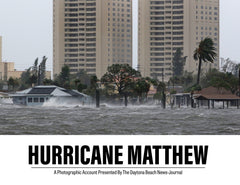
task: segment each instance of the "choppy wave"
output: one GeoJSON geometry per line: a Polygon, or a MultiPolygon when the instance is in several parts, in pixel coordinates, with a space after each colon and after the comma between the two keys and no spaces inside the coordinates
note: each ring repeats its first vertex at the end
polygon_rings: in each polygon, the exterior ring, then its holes
{"type": "Polygon", "coordinates": [[[62,102],[52,100],[42,106],[34,107],[21,106],[13,105],[10,99],[5,99],[0,101],[0,134],[20,135],[25,134],[44,135],[48,134],[53,135],[63,135],[67,134],[76,135],[93,135],[97,134],[112,135],[140,135],[195,135],[236,135],[240,134],[240,129],[239,116],[240,110],[235,108],[227,109],[206,109],[208,108],[192,109],[187,107],[170,109],[170,107],[164,110],[158,105],[129,105],[128,107],[111,105],[111,104],[102,103],[99,109],[92,104],[86,105],[76,103],[62,102]]]}

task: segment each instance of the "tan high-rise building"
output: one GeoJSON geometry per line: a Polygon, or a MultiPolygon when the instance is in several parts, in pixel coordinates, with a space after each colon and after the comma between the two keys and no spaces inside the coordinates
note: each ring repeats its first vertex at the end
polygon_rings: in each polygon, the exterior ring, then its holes
{"type": "Polygon", "coordinates": [[[76,73],[81,70],[85,70],[89,74],[96,74],[99,79],[106,71],[108,66],[117,63],[132,65],[132,0],[57,0],[53,0],[53,71],[54,75],[59,74],[63,65],[69,65],[71,73],[76,73]]]}
{"type": "Polygon", "coordinates": [[[162,79],[162,72],[164,75],[164,80],[167,81],[172,75],[172,63],[173,55],[178,47],[183,51],[183,56],[187,56],[185,67],[185,71],[197,73],[198,67],[198,62],[194,61],[193,56],[194,51],[197,47],[200,41],[207,37],[213,38],[218,56],[216,60],[213,64],[203,63],[202,68],[203,72],[205,72],[211,68],[215,68],[219,69],[219,0],[139,0],[139,41],[138,51],[139,69],[143,76],[149,76],[155,78],[162,79]]]}

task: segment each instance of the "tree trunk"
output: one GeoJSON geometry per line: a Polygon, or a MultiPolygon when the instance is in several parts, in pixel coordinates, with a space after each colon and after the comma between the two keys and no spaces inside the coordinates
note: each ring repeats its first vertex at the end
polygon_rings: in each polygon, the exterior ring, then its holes
{"type": "Polygon", "coordinates": [[[126,92],[124,95],[125,105],[126,108],[128,104],[127,96],[126,92]]]}
{"type": "Polygon", "coordinates": [[[200,81],[201,67],[202,63],[202,59],[199,59],[198,73],[197,80],[197,85],[199,85],[200,81]]]}

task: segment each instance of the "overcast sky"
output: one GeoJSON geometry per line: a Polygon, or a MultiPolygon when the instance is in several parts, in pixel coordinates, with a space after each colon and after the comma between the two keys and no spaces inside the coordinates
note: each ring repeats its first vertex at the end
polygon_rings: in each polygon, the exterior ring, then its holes
{"type": "MultiPolygon", "coordinates": [[[[15,62],[15,68],[19,70],[23,70],[31,66],[37,57],[41,58],[44,56],[48,56],[47,68],[52,70],[52,0],[0,0],[0,34],[3,38],[3,61],[15,62]]],[[[240,16],[239,12],[240,4],[240,0],[220,0],[220,56],[226,58],[230,58],[239,62],[240,62],[240,26],[239,22],[240,16]]],[[[135,14],[134,18],[136,21],[136,4],[137,0],[133,0],[133,5],[135,14]]],[[[136,51],[134,53],[134,66],[136,66],[136,51]]],[[[135,42],[135,51],[137,47],[135,42]]]]}

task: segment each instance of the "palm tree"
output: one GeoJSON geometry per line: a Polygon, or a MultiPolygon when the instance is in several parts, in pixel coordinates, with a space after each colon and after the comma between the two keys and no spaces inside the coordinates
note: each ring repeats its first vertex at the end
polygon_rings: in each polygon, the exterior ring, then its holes
{"type": "Polygon", "coordinates": [[[194,57],[194,60],[199,61],[198,73],[197,80],[197,85],[199,85],[202,61],[206,62],[210,62],[213,63],[217,55],[215,51],[217,49],[214,47],[214,43],[212,39],[208,37],[206,38],[200,42],[198,48],[195,49],[193,57],[194,57]]]}

